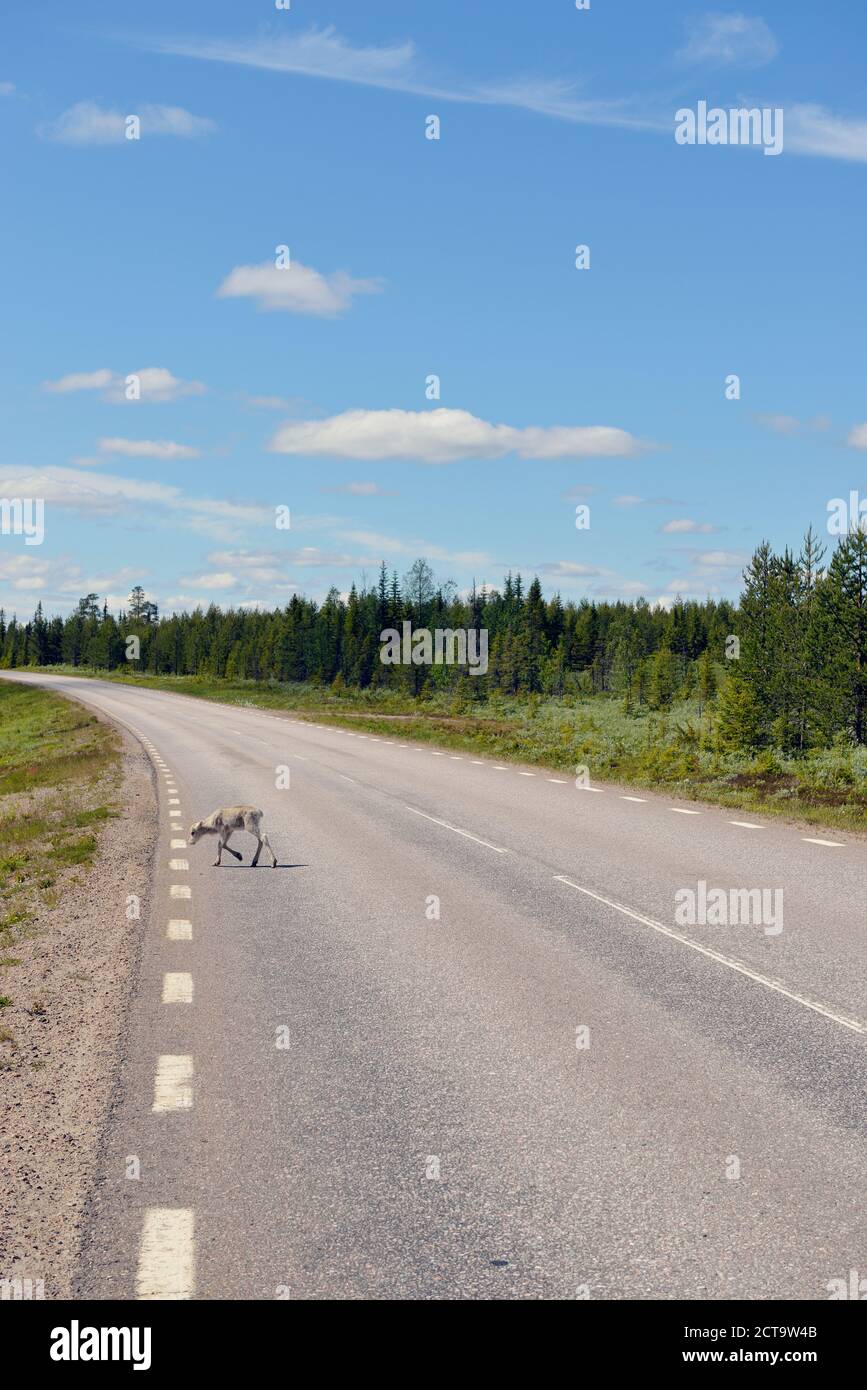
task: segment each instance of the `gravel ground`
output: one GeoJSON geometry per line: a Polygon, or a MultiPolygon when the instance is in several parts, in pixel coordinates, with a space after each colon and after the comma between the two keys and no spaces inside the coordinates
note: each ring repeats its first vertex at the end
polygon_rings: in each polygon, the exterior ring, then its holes
{"type": "Polygon", "coordinates": [[[44,1281],[44,1296],[52,1300],[70,1296],[86,1202],[96,1171],[116,1080],[128,1006],[136,977],[143,930],[147,920],[156,829],[156,792],[149,760],[136,740],[122,730],[122,783],[109,794],[122,807],[120,816],[99,829],[99,847],[91,869],[73,874],[83,882],[63,885],[59,906],[36,911],[35,935],[15,945],[14,994],[21,1004],[4,1010],[2,1021],[13,1032],[17,1044],[11,1066],[0,1074],[0,1279],[44,1281]],[[127,920],[126,905],[132,893],[141,901],[139,920],[127,920]]]}

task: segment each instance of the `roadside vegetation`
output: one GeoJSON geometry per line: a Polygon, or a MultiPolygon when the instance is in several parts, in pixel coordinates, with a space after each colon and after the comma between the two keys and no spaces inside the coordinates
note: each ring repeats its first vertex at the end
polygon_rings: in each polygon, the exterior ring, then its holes
{"type": "MultiPolygon", "coordinates": [[[[117,813],[113,801],[119,780],[119,743],[115,731],[76,704],[47,691],[0,680],[0,1008],[22,1003],[33,1013],[40,1013],[40,1000],[19,1001],[15,997],[15,967],[21,962],[16,950],[36,934],[45,909],[59,908],[64,887],[78,881],[96,853],[99,824],[117,813]]],[[[13,1032],[0,1025],[0,1068],[9,1065],[16,1045],[13,1032]]]]}
{"type": "Polygon", "coordinates": [[[830,555],[810,530],[797,553],[760,544],[744,572],[740,601],[600,602],[544,598],[538,578],[525,587],[521,575],[507,575],[501,590],[482,587],[460,596],[451,582],[440,582],[421,558],[401,580],[382,566],[377,583],[314,602],[297,594],[280,610],[206,608],[164,617],[139,586],[117,618],[91,593],[66,617],[45,618],[40,605],[30,623],[0,615],[0,665],[91,674],[227,702],[288,710],[455,748],[567,771],[585,767],[591,780],[610,779],[730,806],[853,829],[867,829],[867,529],[843,533],[830,555]],[[409,657],[412,633],[485,633],[487,659],[476,668],[409,657]],[[408,644],[401,662],[383,663],[383,645],[401,632],[408,644]]]}
{"type": "MultiPolygon", "coordinates": [[[[382,688],[360,692],[343,686],[216,679],[211,677],[157,676],[54,666],[52,672],[93,677],[245,707],[292,712],[299,717],[497,759],[535,765],[575,776],[578,768],[587,768],[591,782],[609,780],[698,800],[852,830],[867,830],[867,748],[844,745],[793,756],[776,750],[722,751],[717,745],[718,711],[705,690],[674,698],[662,709],[626,710],[624,699],[603,695],[561,697],[493,695],[481,703],[462,693],[439,692],[420,699],[382,688]]],[[[722,667],[705,669],[705,682],[716,688],[728,678],[722,667]]]]}

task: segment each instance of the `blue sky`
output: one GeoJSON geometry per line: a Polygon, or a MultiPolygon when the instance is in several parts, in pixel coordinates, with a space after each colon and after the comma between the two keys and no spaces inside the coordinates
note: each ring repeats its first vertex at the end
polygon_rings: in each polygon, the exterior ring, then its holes
{"type": "Polygon", "coordinates": [[[540,5],[293,0],[287,12],[267,0],[153,0],[146,6],[6,0],[0,25],[0,304],[0,497],[45,498],[45,542],[0,535],[0,602],[8,612],[65,611],[92,589],[117,608],[139,581],[163,608],[286,602],[296,590],[316,598],[425,555],[441,578],[499,584],[510,567],[569,597],[736,596],[743,562],[760,539],[796,544],[808,522],[824,529],[828,499],[867,488],[867,370],[864,365],[867,107],[863,65],[867,12],[845,0],[744,6],[553,1],[540,5]],[[784,151],[675,143],[675,111],[698,103],[783,109],[784,151]],[[291,508],[292,530],[275,529],[275,507],[291,508]],[[590,270],[575,270],[576,245],[590,246],[590,270]],[[740,400],[725,399],[727,375],[740,376],[740,400]],[[123,398],[129,375],[139,376],[141,399],[123,398]],[[139,115],[141,139],[124,138],[128,116],[139,115]],[[440,140],[424,138],[429,115],[440,116],[440,140]],[[574,527],[579,503],[590,506],[590,528],[574,527]],[[276,247],[290,247],[289,269],[275,268],[276,247]],[[425,396],[430,374],[441,378],[440,400],[425,396]]]}

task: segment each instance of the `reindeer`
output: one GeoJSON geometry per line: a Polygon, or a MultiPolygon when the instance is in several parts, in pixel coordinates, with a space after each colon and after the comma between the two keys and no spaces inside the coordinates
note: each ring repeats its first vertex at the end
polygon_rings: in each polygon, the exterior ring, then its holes
{"type": "Polygon", "coordinates": [[[277,867],[277,860],[267,835],[261,832],[262,810],[249,806],[221,807],[208,817],[193,824],[189,832],[189,839],[194,845],[203,835],[219,835],[219,848],[215,866],[220,866],[222,853],[224,848],[240,862],[243,855],[228,846],[228,842],[233,832],[243,830],[255,836],[259,842],[250,867],[256,867],[263,844],[267,847],[272,856],[272,867],[277,867]]]}

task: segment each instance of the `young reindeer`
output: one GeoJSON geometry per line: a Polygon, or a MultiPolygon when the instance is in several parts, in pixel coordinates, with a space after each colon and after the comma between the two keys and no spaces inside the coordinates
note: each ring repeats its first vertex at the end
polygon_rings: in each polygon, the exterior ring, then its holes
{"type": "Polygon", "coordinates": [[[250,867],[257,867],[262,845],[266,846],[272,856],[272,867],[277,867],[277,860],[267,835],[261,832],[262,810],[249,806],[223,807],[191,826],[189,836],[191,843],[195,844],[202,836],[217,835],[219,839],[218,856],[214,866],[220,866],[223,849],[227,849],[238,861],[242,861],[242,854],[229,847],[228,842],[233,832],[243,830],[255,836],[259,842],[250,867]]]}

